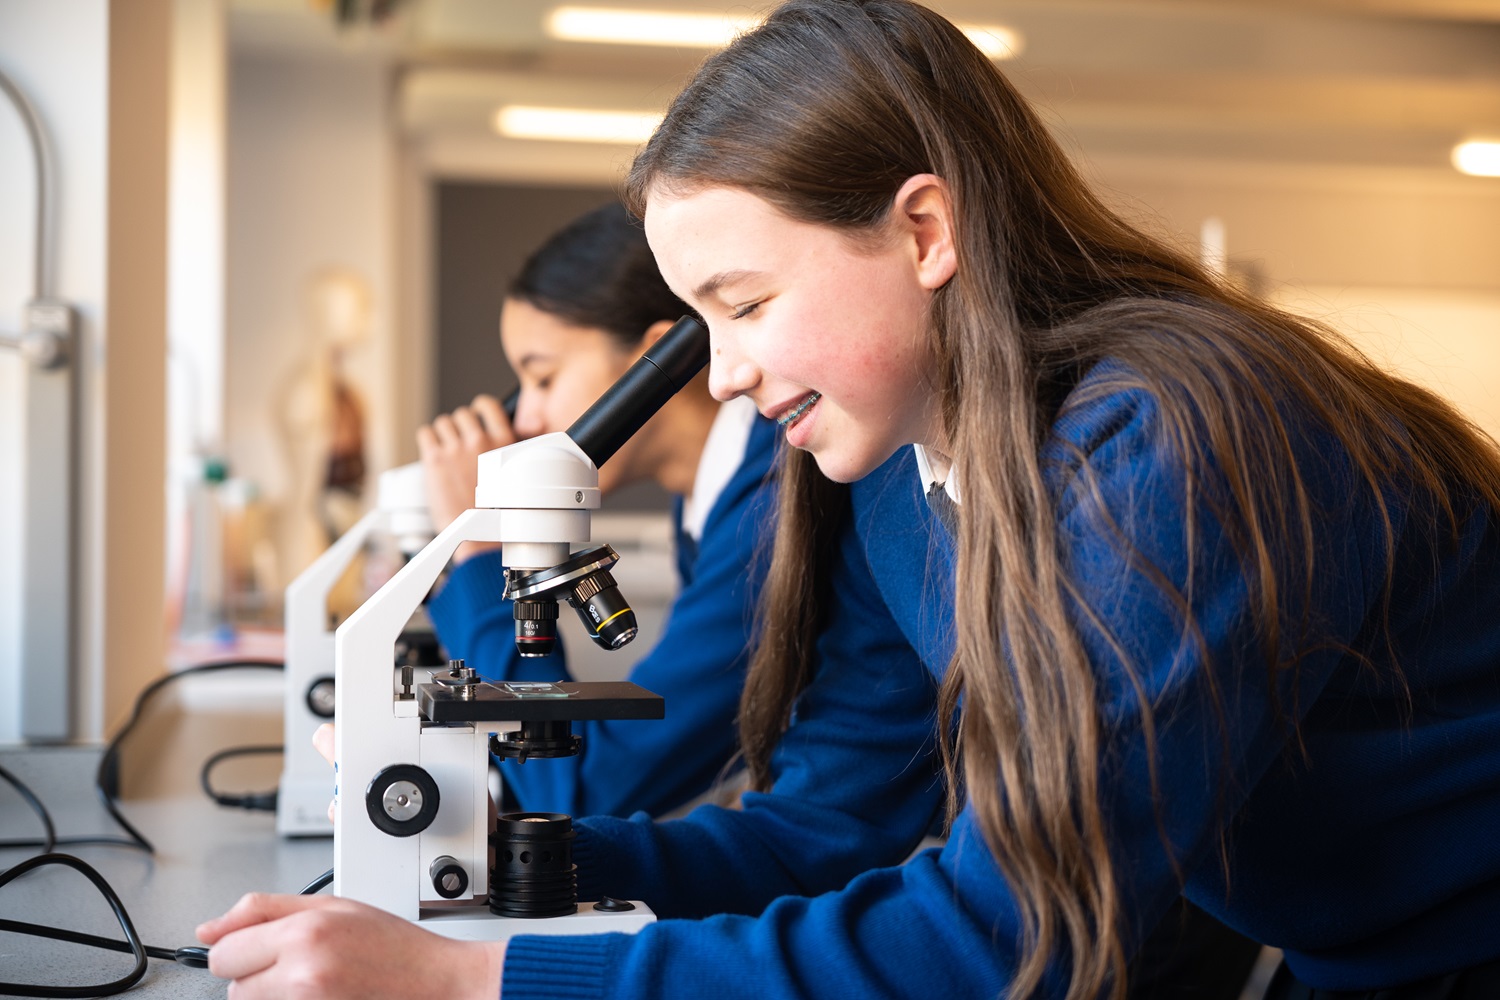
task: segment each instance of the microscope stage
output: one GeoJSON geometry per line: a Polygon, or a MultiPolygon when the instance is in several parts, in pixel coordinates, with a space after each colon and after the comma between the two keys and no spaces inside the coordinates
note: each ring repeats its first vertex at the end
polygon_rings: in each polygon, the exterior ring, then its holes
{"type": "Polygon", "coordinates": [[[483,722],[532,722],[581,721],[665,718],[663,698],[631,682],[589,682],[561,682],[542,686],[552,690],[552,694],[536,694],[523,691],[527,685],[479,683],[469,688],[466,697],[452,688],[434,683],[418,685],[416,691],[420,715],[426,721],[444,723],[483,722]]]}

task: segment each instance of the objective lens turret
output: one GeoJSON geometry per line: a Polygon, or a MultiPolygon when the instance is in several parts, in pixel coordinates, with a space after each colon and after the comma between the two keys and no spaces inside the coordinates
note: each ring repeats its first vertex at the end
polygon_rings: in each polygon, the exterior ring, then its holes
{"type": "Polygon", "coordinates": [[[535,571],[509,570],[507,580],[507,596],[513,598],[517,649],[524,656],[545,656],[555,648],[557,601],[564,600],[575,609],[593,641],[604,649],[615,650],[630,642],[638,632],[636,616],[609,571],[619,558],[611,547],[602,545],[576,552],[559,566],[535,571]]]}

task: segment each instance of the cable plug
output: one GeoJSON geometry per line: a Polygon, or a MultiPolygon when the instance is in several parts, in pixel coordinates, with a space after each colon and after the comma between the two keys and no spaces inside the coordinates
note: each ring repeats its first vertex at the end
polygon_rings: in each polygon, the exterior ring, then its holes
{"type": "Polygon", "coordinates": [[[204,946],[189,946],[176,949],[174,959],[177,963],[194,968],[208,969],[209,963],[209,948],[204,946]]]}
{"type": "Polygon", "coordinates": [[[221,804],[237,806],[248,811],[265,811],[274,812],[277,808],[277,791],[262,792],[236,797],[232,797],[221,804]]]}

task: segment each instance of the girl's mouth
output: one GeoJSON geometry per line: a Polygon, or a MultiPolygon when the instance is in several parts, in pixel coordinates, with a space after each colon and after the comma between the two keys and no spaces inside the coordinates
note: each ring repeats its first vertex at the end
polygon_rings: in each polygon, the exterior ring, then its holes
{"type": "Polygon", "coordinates": [[[821,393],[814,391],[795,407],[777,419],[777,423],[784,428],[788,428],[792,425],[810,408],[821,398],[821,393]]]}

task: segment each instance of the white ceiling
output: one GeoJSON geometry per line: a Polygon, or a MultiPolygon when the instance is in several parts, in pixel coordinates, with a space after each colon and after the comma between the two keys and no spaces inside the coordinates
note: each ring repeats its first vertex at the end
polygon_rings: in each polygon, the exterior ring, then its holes
{"type": "MultiPolygon", "coordinates": [[[[1500,137],[1500,0],[941,0],[932,5],[955,20],[1005,23],[1024,34],[1024,53],[1003,68],[1089,156],[1447,170],[1450,147],[1464,137],[1500,137]]],[[[629,156],[557,144],[504,142],[488,133],[489,114],[504,100],[630,108],[661,107],[702,58],[702,51],[552,42],[541,33],[544,0],[416,0],[393,25],[340,32],[306,0],[232,0],[231,33],[237,53],[320,58],[380,58],[392,66],[400,127],[412,142],[487,150],[536,164],[629,156]]],[[[759,9],[759,4],[712,5],[653,0],[640,5],[660,9],[759,9]]]]}

